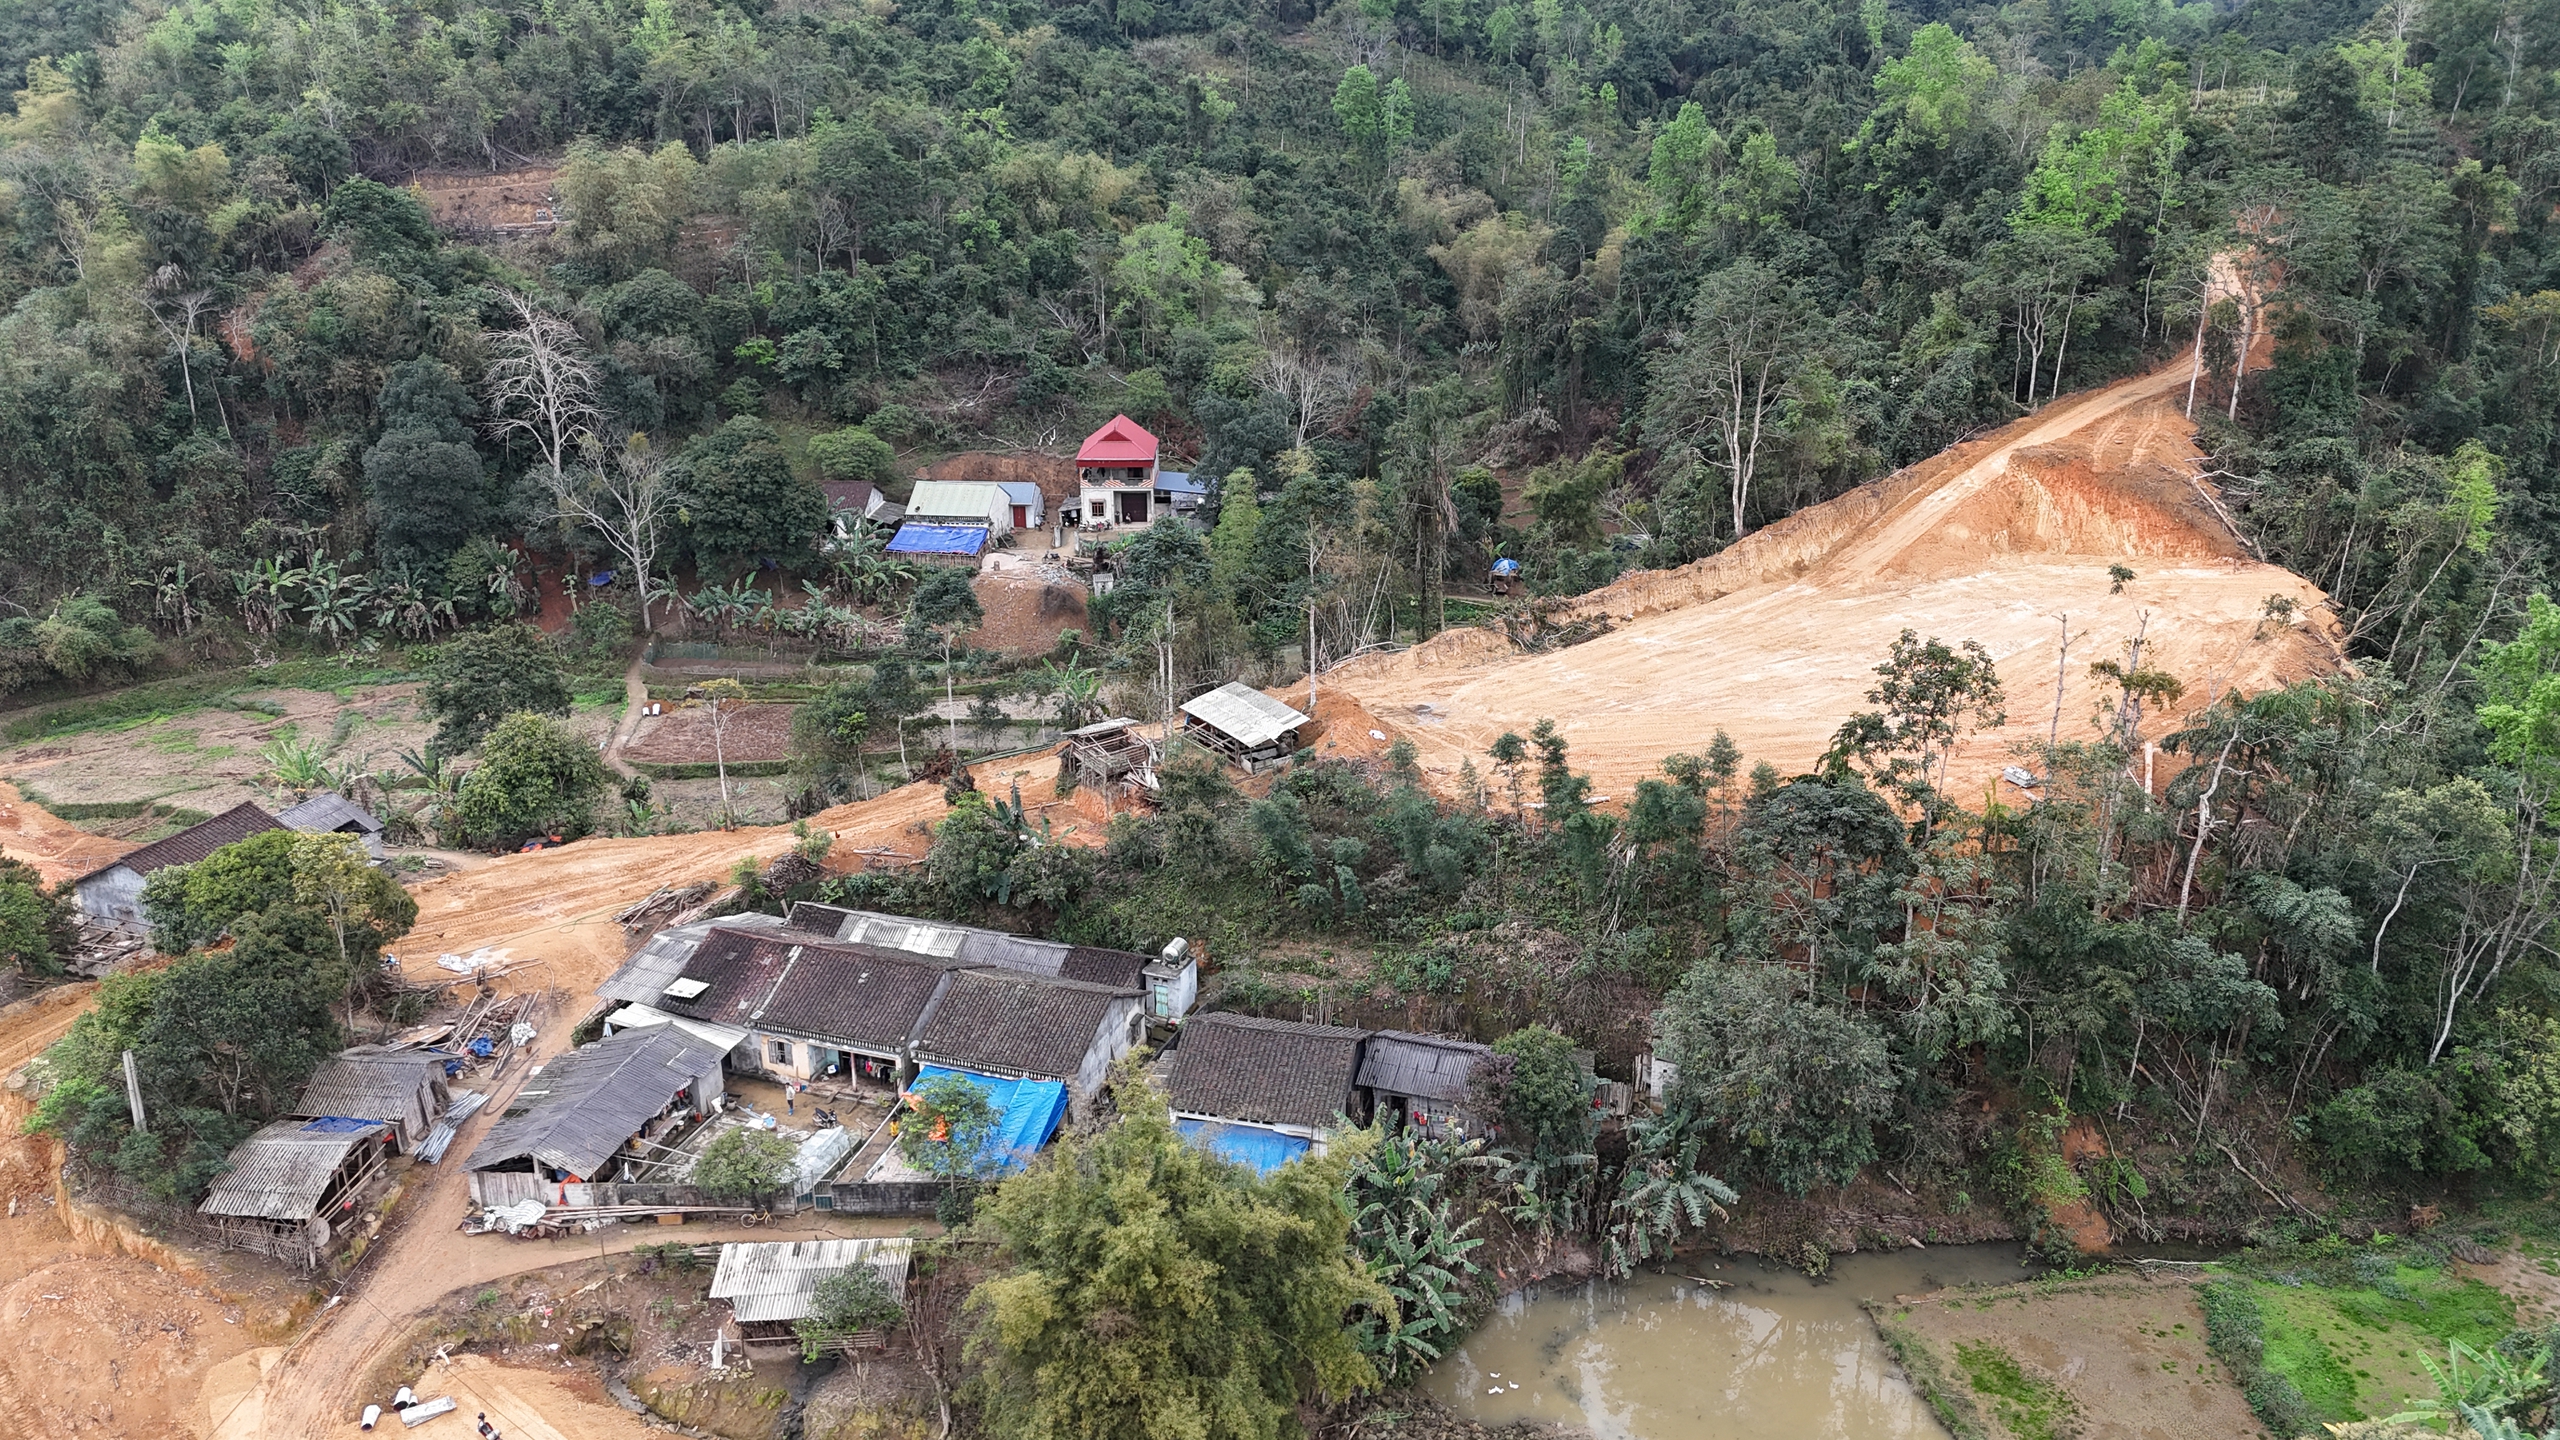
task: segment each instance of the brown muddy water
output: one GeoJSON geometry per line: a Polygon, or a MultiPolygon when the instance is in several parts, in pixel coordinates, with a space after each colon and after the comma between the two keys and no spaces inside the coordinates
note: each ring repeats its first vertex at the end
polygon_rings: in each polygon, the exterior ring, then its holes
{"type": "Polygon", "coordinates": [[[2004,1284],[2030,1277],[2015,1245],[1972,1245],[1839,1256],[1823,1281],[1751,1259],[1720,1260],[1705,1254],[1623,1282],[1541,1285],[1510,1295],[1471,1337],[1427,1374],[1422,1388],[1460,1415],[1495,1425],[1525,1419],[1585,1426],[1600,1440],[1942,1440],[1946,1433],[1902,1373],[1859,1304],[1969,1283],[2004,1284]],[[1686,1276],[1734,1282],[1730,1289],[1711,1289],[1686,1276]]]}

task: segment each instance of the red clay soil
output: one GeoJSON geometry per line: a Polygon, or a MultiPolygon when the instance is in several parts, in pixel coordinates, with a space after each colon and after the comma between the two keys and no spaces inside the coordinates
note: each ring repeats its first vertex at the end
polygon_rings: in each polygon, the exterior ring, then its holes
{"type": "Polygon", "coordinates": [[[1055,651],[1061,634],[1069,628],[1083,630],[1088,624],[1085,589],[1080,584],[1043,580],[1023,575],[981,574],[972,586],[985,616],[980,626],[964,638],[967,645],[1019,657],[1040,657],[1055,651]]]}
{"type": "Polygon", "coordinates": [[[440,226],[463,229],[546,226],[559,218],[555,190],[559,166],[539,165],[503,172],[470,172],[420,175],[409,182],[440,226]]]}
{"type": "MultiPolygon", "coordinates": [[[[711,763],[716,759],[711,711],[706,704],[688,704],[659,716],[641,718],[622,756],[628,761],[652,763],[711,763]]],[[[796,705],[752,703],[732,707],[724,716],[718,752],[729,763],[784,760],[790,757],[791,726],[796,705]]]]}
{"type": "Polygon", "coordinates": [[[135,847],[132,843],[91,834],[22,799],[15,787],[0,781],[0,855],[32,865],[47,884],[56,884],[87,874],[135,847]]]}
{"type": "Polygon", "coordinates": [[[1488,628],[1451,632],[1401,654],[1365,657],[1324,676],[1324,686],[1359,699],[1387,735],[1409,737],[1444,786],[1471,755],[1481,771],[1492,739],[1552,716],[1602,793],[1620,793],[1673,752],[1703,750],[1720,727],[1752,762],[1768,760],[1787,773],[1807,769],[1875,683],[1873,671],[1900,630],[1986,646],[2006,683],[2008,725],[1973,736],[1956,758],[1956,788],[1978,790],[2057,719],[2065,738],[2088,738],[2110,693],[2087,669],[2092,661],[2122,661],[2137,632],[2145,635],[2142,662],[2185,683],[2181,714],[2235,688],[2249,694],[2333,669],[2341,660],[2324,594],[2307,580],[2249,557],[2187,479],[2199,455],[2180,409],[2188,370],[2183,364],[2067,399],[1993,434],[1756,532],[1723,552],[1680,569],[1633,575],[1584,599],[1579,613],[1606,616],[1611,632],[1559,651],[1524,655],[1488,628]],[[2269,596],[2293,601],[2293,623],[2264,618],[2269,596]],[[2109,565],[2125,564],[2138,578],[2112,593],[2109,565]]]}

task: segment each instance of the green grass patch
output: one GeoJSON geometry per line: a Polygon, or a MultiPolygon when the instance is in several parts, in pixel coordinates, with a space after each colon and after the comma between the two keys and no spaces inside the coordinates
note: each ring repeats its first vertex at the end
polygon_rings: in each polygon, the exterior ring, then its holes
{"type": "Polygon", "coordinates": [[[2442,1360],[2448,1341],[2457,1340],[2485,1349],[2513,1331],[2517,1317],[2513,1299],[2479,1280],[2454,1277],[2439,1269],[2394,1265],[2385,1270],[2367,1263],[2362,1269],[2371,1282],[2363,1285],[2287,1284],[2263,1280],[2249,1282],[2262,1319],[2264,1369],[2290,1380],[2319,1420],[2340,1423],[2396,1413],[2412,1399],[2434,1393],[2434,1388],[2421,1363],[2422,1356],[2442,1360]]]}
{"type": "Polygon", "coordinates": [[[2057,1383],[2028,1374],[2014,1357],[1996,1343],[1957,1343],[1956,1360],[1976,1394],[1984,1399],[2005,1428],[2019,1440],[2056,1440],[2067,1433],[2073,1408],[2070,1398],[2057,1383]]]}
{"type": "MultiPolygon", "coordinates": [[[[399,667],[397,654],[375,656],[311,657],[286,660],[267,667],[201,671],[139,684],[103,694],[33,707],[0,723],[0,737],[15,743],[98,729],[139,726],[214,706],[254,692],[285,690],[351,691],[354,687],[398,683],[418,678],[399,667]]],[[[252,702],[234,707],[280,715],[281,709],[252,702]]]]}
{"type": "MultiPolygon", "coordinates": [[[[722,772],[717,762],[660,763],[631,761],[632,768],[654,779],[675,780],[696,780],[717,778],[722,772]]],[[[778,776],[789,773],[790,762],[785,760],[727,762],[726,773],[730,779],[778,776]]]]}

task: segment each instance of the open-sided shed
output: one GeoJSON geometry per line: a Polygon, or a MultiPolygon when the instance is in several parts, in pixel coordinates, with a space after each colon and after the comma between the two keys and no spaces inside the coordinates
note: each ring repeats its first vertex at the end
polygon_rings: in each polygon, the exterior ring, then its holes
{"type": "Polygon", "coordinates": [[[233,1151],[227,1167],[197,1209],[224,1243],[314,1269],[383,1171],[389,1144],[387,1125],[351,1118],[277,1120],[258,1131],[233,1151]]]}
{"type": "Polygon", "coordinates": [[[1187,735],[1253,772],[1257,766],[1285,761],[1298,747],[1299,730],[1312,723],[1312,718],[1238,680],[1186,701],[1181,707],[1187,735]]]}
{"type": "Polygon", "coordinates": [[[709,1292],[711,1299],[728,1301],[750,1359],[789,1359],[800,1353],[793,1324],[811,1315],[818,1282],[859,1265],[871,1265],[892,1294],[904,1297],[914,1242],[906,1237],[759,1243],[731,1243],[723,1246],[709,1292]]]}

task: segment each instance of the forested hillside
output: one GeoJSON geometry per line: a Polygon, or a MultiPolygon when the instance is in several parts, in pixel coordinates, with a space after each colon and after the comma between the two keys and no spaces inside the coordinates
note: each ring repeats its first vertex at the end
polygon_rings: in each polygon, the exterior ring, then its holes
{"type": "MultiPolygon", "coordinates": [[[[1234,1375],[1235,1433],[1282,1434],[1293,1405],[1410,1378],[1485,1299],[1466,1226],[1536,1250],[1576,1237],[1622,1274],[1739,1204],[1767,1245],[1823,1262],[1804,1196],[1882,1174],[1928,1217],[1994,1207],[2055,1244],[2099,1211],[2128,1235],[2228,1240],[2280,1211],[2305,1235],[2405,1216],[2407,1198],[2547,1196],[2560,1159],[2560,611],[2546,598],[2560,536],[2560,0],[1914,5],[1878,0],[1094,0],[563,0],[504,8],[462,0],[15,0],[0,7],[0,71],[24,77],[0,136],[0,696],[39,701],[171,671],[354,650],[424,673],[439,732],[404,780],[472,844],[585,831],[608,781],[586,739],[518,714],[571,707],[550,640],[498,625],[410,665],[411,649],[577,592],[581,657],[610,688],[636,625],[760,629],[796,658],[863,661],[792,693],[799,810],[853,796],[960,670],[1010,684],[1032,661],[967,654],[981,607],[958,571],[919,581],[828,507],[823,480],[902,485],[918,464],[968,449],[1057,452],[1124,411],[1210,486],[1202,515],[1119,538],[1118,583],[1042,673],[1066,725],[1404,643],[1492,610],[1524,648],[1586,639],[1544,601],[1683,562],[2087,386],[2170,364],[2208,460],[2199,477],[2248,549],[2325,589],[2349,666],[2251,697],[2125,651],[2071,652],[2066,675],[2005,675],[1965,632],[1876,637],[1877,685],[1809,773],[1790,775],[1711,730],[1612,799],[1544,722],[1428,777],[1407,747],[1236,780],[1197,756],[1168,758],[1156,807],[1069,846],[960,774],[926,865],[827,879],[826,898],[1140,948],[1194,936],[1217,963],[1210,1005],[1499,1039],[1492,1150],[1380,1141],[1261,1183],[1181,1149],[1137,1091],[1092,1152],[1200,1214],[1286,1213],[1305,1265],[1228,1264],[1236,1227],[1194,1237],[1223,1285],[1309,1288],[1283,1306],[1199,1299],[1226,1330],[1115,1291],[1034,1301],[1033,1272],[1096,1273],[1036,1212],[1138,1215],[1053,1165],[988,1202],[1022,1272],[988,1287],[996,1433],[1033,1433],[1047,1394],[1137,1406],[1127,1374],[1234,1375]],[[1989,791],[1958,794],[1950,757],[2053,678],[2055,718],[1989,791]],[[1590,1098],[1647,1048],[1678,1066],[1660,1109],[1602,1131],[1590,1098]],[[2059,682],[2086,671],[2106,697],[2083,740],[2063,736],[2059,682]],[[1495,557],[1521,560],[1528,596],[1481,594],[1495,557]]],[[[80,1042],[85,1080],[50,1112],[85,1163],[194,1186],[210,1164],[127,1130],[103,1046],[80,1042]]],[[[40,969],[59,924],[26,874],[3,879],[0,952],[40,969]]],[[[2249,1379],[2261,1415],[2290,1435],[2334,1414],[2249,1379]]],[[[186,1089],[204,1137],[250,1123],[186,1089]]],[[[658,823],[637,783],[622,828],[658,823]]],[[[2093,595],[2140,578],[2093,563],[2093,595]]]]}
{"type": "MultiPolygon", "coordinates": [[[[1304,514],[1339,522],[1391,591],[1427,597],[1504,546],[1547,592],[1586,589],[1626,563],[1669,564],[2068,390],[2204,340],[2198,407],[2220,416],[2225,478],[2272,553],[2332,588],[2369,633],[2461,635],[2470,571],[2534,566],[2553,455],[2556,10],[2524,0],[2400,0],[2371,15],[2336,6],[2025,5],[1942,14],[1866,4],[1421,3],[821,6],[232,4],[17,6],[0,23],[0,64],[26,77],[7,131],[0,555],[0,685],[78,680],[201,630],[420,633],[511,606],[508,541],[606,547],[555,520],[539,426],[492,401],[492,369],[525,321],[509,294],[566,319],[601,373],[587,432],[646,435],[685,495],[666,558],[702,581],[811,561],[816,476],[896,472],[885,448],[1068,440],[1114,409],[1156,426],[1207,475],[1300,486],[1256,539],[1230,648],[1282,644],[1306,583],[1304,514]],[[439,230],[411,179],[560,163],[541,221],[507,235],[439,230]],[[2496,542],[2437,565],[2423,534],[2448,495],[2499,503],[2496,542]],[[1502,533],[1499,481],[1529,469],[1535,526],[1502,533]],[[2274,371],[2230,394],[2234,353],[2273,334],[2274,371]],[[2213,255],[2230,255],[2241,303],[2201,304],[2213,255]],[[860,424],[866,435],[809,451],[804,437],[860,424]]],[[[1346,645],[1417,624],[1371,613],[1346,645]]]]}

